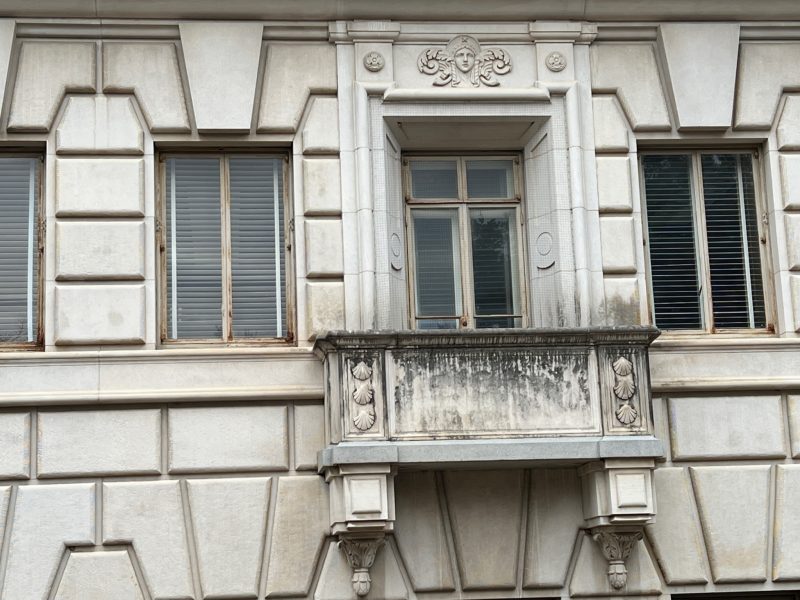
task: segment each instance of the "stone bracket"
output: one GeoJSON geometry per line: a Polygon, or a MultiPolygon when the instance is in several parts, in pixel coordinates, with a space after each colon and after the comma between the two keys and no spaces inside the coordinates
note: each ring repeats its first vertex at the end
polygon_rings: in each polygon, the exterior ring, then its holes
{"type": "Polygon", "coordinates": [[[584,518],[589,528],[605,526],[614,526],[641,527],[653,521],[656,511],[652,472],[655,466],[654,459],[633,458],[629,459],[607,459],[586,464],[578,470],[582,485],[584,518]]]}
{"type": "Polygon", "coordinates": [[[371,581],[370,570],[374,562],[376,554],[385,541],[385,535],[381,533],[366,536],[360,535],[353,536],[348,534],[339,534],[338,547],[345,555],[347,561],[353,573],[351,580],[354,592],[360,597],[366,596],[369,592],[371,587],[371,581]]]}
{"type": "Polygon", "coordinates": [[[599,546],[604,557],[608,562],[607,576],[611,587],[617,590],[623,589],[627,583],[627,568],[625,564],[637,542],[643,538],[642,529],[622,530],[611,529],[604,527],[592,529],[592,537],[599,546]]]}

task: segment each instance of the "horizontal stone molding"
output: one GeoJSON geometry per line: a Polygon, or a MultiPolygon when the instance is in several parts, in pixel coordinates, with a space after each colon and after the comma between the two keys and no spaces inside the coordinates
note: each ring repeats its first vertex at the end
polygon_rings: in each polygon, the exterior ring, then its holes
{"type": "Polygon", "coordinates": [[[0,354],[0,363],[4,384],[0,394],[0,406],[40,406],[70,404],[146,402],[187,402],[254,399],[273,400],[322,399],[322,364],[309,350],[293,348],[277,349],[221,349],[206,349],[145,351],[92,351],[48,353],[36,352],[17,352],[0,354]]]}

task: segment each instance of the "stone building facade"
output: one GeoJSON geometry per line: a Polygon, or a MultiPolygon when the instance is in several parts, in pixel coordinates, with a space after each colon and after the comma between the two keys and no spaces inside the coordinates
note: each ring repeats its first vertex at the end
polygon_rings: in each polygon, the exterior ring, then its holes
{"type": "Polygon", "coordinates": [[[0,594],[2,600],[354,599],[393,600],[774,595],[793,598],[800,588],[800,20],[800,6],[779,0],[640,3],[626,0],[506,2],[213,1],[3,0],[0,4],[0,594]]]}

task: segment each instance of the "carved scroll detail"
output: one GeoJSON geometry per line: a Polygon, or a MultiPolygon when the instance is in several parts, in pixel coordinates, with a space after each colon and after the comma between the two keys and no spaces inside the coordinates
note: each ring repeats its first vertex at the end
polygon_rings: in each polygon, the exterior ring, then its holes
{"type": "Polygon", "coordinates": [[[488,48],[482,49],[480,43],[473,37],[466,35],[460,35],[453,38],[444,49],[438,48],[428,48],[421,53],[418,59],[418,68],[422,73],[430,75],[438,74],[438,78],[434,80],[433,85],[438,86],[466,87],[497,86],[501,83],[493,76],[507,74],[511,69],[511,60],[509,54],[501,48],[488,48]]]}
{"type": "Polygon", "coordinates": [[[613,389],[614,395],[622,402],[615,411],[615,415],[618,421],[624,425],[632,425],[636,420],[638,416],[638,412],[631,402],[636,392],[636,385],[632,361],[620,355],[611,366],[614,373],[614,384],[613,389]]]}

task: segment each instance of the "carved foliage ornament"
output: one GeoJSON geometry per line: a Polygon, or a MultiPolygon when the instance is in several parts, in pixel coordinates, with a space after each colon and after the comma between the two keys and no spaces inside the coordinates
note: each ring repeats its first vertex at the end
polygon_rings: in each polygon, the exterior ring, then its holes
{"type": "Polygon", "coordinates": [[[362,597],[369,593],[371,585],[371,577],[369,571],[373,564],[378,550],[384,542],[384,536],[374,538],[352,538],[344,537],[339,541],[338,546],[343,552],[353,573],[351,580],[353,588],[357,596],[362,597]]]}
{"type": "Polygon", "coordinates": [[[352,368],[351,373],[354,379],[353,392],[353,400],[358,406],[353,417],[353,423],[358,430],[363,431],[367,431],[373,426],[376,416],[373,397],[374,391],[371,378],[373,369],[363,361],[362,361],[352,368]]]}
{"type": "Polygon", "coordinates": [[[634,546],[642,537],[642,532],[634,532],[622,533],[610,531],[601,531],[593,534],[593,538],[598,544],[609,565],[607,573],[610,586],[616,590],[624,588],[627,582],[627,570],[625,562],[629,557],[634,546]]]}
{"type": "Polygon", "coordinates": [[[466,87],[497,86],[501,83],[493,76],[507,74],[511,69],[511,58],[505,50],[498,48],[482,48],[476,39],[467,35],[459,35],[452,39],[444,49],[436,48],[428,48],[421,53],[418,60],[419,72],[430,75],[438,74],[432,85],[439,86],[466,87]]]}
{"type": "Polygon", "coordinates": [[[636,385],[634,377],[633,366],[630,360],[621,356],[615,360],[612,365],[612,369],[614,373],[614,384],[613,391],[616,398],[622,402],[615,411],[615,415],[618,421],[625,425],[632,425],[638,417],[638,412],[631,402],[636,392],[636,385]]]}

